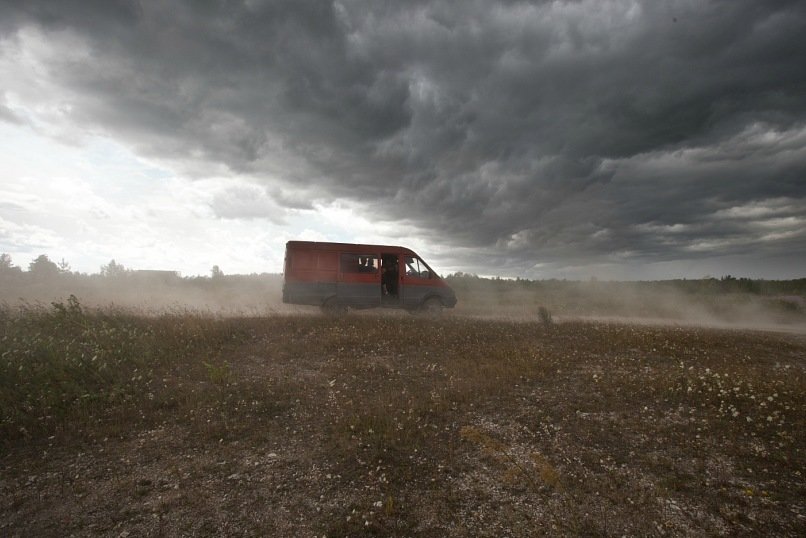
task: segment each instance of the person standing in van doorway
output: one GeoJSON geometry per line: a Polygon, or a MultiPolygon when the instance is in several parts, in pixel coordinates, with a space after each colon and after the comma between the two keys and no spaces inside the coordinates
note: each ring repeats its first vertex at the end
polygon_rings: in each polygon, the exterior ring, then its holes
{"type": "Polygon", "coordinates": [[[396,296],[398,291],[398,275],[397,266],[398,258],[390,256],[383,258],[382,288],[384,295],[396,296]]]}

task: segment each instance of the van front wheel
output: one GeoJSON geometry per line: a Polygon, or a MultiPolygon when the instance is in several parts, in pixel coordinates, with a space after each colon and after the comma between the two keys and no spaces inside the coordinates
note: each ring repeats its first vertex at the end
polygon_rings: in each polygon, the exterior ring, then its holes
{"type": "Polygon", "coordinates": [[[441,301],[437,298],[430,298],[424,302],[421,308],[422,313],[429,317],[438,317],[442,314],[443,310],[443,305],[441,301]]]}

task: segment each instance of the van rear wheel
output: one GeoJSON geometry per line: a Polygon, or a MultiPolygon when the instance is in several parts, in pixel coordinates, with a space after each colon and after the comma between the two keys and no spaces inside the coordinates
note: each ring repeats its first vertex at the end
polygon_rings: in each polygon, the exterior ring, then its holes
{"type": "Polygon", "coordinates": [[[347,313],[347,307],[341,304],[336,297],[331,297],[321,306],[322,312],[326,314],[326,315],[335,316],[343,315],[347,313]]]}

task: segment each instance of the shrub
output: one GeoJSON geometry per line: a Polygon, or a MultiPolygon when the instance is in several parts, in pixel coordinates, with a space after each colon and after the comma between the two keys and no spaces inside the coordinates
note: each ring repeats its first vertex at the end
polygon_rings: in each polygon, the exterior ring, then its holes
{"type": "Polygon", "coordinates": [[[546,307],[540,306],[538,310],[538,316],[541,323],[546,327],[551,326],[553,322],[551,313],[546,307]]]}

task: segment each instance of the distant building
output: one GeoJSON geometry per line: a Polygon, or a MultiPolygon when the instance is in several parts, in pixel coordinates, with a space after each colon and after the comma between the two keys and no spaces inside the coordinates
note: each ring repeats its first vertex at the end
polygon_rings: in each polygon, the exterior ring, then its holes
{"type": "Polygon", "coordinates": [[[166,283],[175,281],[181,279],[179,271],[161,270],[134,270],[132,273],[132,277],[138,280],[153,282],[161,282],[166,283]]]}

